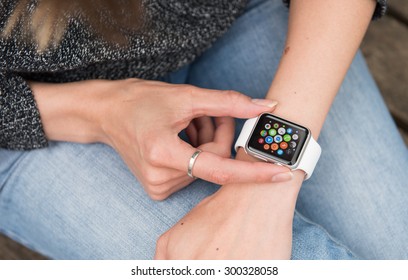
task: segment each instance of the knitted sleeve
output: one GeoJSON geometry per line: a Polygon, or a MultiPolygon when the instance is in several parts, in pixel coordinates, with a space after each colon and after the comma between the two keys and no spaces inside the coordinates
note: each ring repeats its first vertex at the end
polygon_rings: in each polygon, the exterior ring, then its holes
{"type": "MultiPolygon", "coordinates": [[[[377,4],[373,15],[373,19],[377,19],[383,16],[385,13],[387,9],[387,0],[376,0],[377,4]]],[[[288,7],[290,3],[290,0],[283,0],[284,4],[285,3],[288,7]]]]}
{"type": "Polygon", "coordinates": [[[32,93],[28,85],[24,79],[16,74],[0,72],[0,148],[14,149],[19,150],[26,150],[45,147],[47,146],[47,140],[44,133],[38,109],[32,93]]]}
{"type": "Polygon", "coordinates": [[[373,17],[373,19],[376,19],[381,17],[386,13],[387,7],[387,0],[376,0],[377,2],[376,8],[373,17]]]}

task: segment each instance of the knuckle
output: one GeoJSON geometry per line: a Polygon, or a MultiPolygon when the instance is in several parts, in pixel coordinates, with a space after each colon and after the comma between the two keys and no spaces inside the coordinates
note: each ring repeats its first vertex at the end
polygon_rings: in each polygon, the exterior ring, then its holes
{"type": "Polygon", "coordinates": [[[190,85],[183,85],[183,87],[182,89],[185,94],[183,97],[183,105],[187,110],[187,116],[191,116],[195,113],[196,107],[196,105],[194,101],[197,97],[197,87],[190,85]]]}
{"type": "Polygon", "coordinates": [[[168,198],[169,195],[162,191],[157,189],[158,188],[152,187],[147,187],[147,193],[150,198],[155,201],[162,201],[168,198]]]}
{"type": "Polygon", "coordinates": [[[232,174],[229,173],[218,169],[214,169],[210,171],[210,175],[209,176],[211,181],[218,184],[223,185],[228,183],[231,182],[232,178],[232,174]]]}
{"type": "MultiPolygon", "coordinates": [[[[133,89],[135,86],[136,85],[139,87],[148,83],[146,82],[148,81],[137,78],[127,78],[121,81],[126,88],[129,89],[133,89]]],[[[133,90],[132,91],[133,93],[133,90]]]]}
{"type": "Polygon", "coordinates": [[[220,156],[226,158],[231,158],[231,151],[229,149],[225,149],[227,150],[224,150],[220,152],[220,156]]]}
{"type": "Polygon", "coordinates": [[[167,89],[173,93],[183,96],[188,95],[193,95],[196,91],[196,87],[192,85],[186,84],[174,84],[169,88],[167,89]]]}
{"type": "Polygon", "coordinates": [[[160,184],[160,183],[159,179],[154,177],[154,176],[147,174],[144,179],[145,179],[146,185],[147,185],[149,189],[153,189],[157,188],[160,184]]]}
{"type": "Polygon", "coordinates": [[[163,201],[169,197],[166,195],[149,195],[150,198],[155,201],[163,201]]]}
{"type": "Polygon", "coordinates": [[[141,173],[143,180],[146,186],[151,185],[156,185],[151,182],[155,180],[155,179],[151,171],[152,170],[148,168],[144,168],[141,173]]]}
{"type": "Polygon", "coordinates": [[[197,89],[198,88],[192,85],[184,84],[186,85],[182,85],[182,87],[183,91],[191,95],[193,95],[196,91],[197,89]]]}
{"type": "Polygon", "coordinates": [[[141,79],[130,77],[132,78],[127,78],[123,81],[129,83],[133,83],[143,81],[141,79]]]}
{"type": "Polygon", "coordinates": [[[242,100],[243,96],[242,94],[236,91],[231,90],[227,90],[225,93],[229,101],[232,105],[236,104],[242,100]]]}
{"type": "Polygon", "coordinates": [[[146,149],[146,155],[145,157],[147,162],[153,166],[158,167],[158,166],[162,166],[163,160],[164,155],[162,150],[160,147],[160,145],[152,145],[146,149]]]}
{"type": "Polygon", "coordinates": [[[148,185],[151,186],[155,188],[163,183],[164,179],[162,177],[160,173],[155,170],[151,168],[144,168],[141,173],[142,173],[143,180],[147,186],[148,185]]]}
{"type": "Polygon", "coordinates": [[[160,172],[154,170],[152,171],[144,171],[143,174],[143,186],[148,196],[153,200],[158,201],[162,201],[166,199],[170,196],[171,192],[170,193],[171,186],[167,184],[168,179],[160,175],[160,172]]]}

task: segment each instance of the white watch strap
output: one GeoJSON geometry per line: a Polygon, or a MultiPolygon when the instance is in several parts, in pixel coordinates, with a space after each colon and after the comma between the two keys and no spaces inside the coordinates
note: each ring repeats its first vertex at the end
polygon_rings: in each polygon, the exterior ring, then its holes
{"type": "MultiPolygon", "coordinates": [[[[304,152],[301,154],[301,158],[299,158],[299,163],[296,168],[291,168],[294,170],[298,170],[298,169],[302,170],[306,173],[305,180],[310,178],[320,157],[321,153],[321,149],[319,145],[315,139],[311,136],[308,142],[304,148],[304,152]]],[[[240,134],[236,142],[234,147],[237,152],[239,147],[245,148],[246,144],[257,122],[258,117],[249,119],[245,122],[240,134]]]]}
{"type": "Polygon", "coordinates": [[[315,139],[311,136],[309,140],[304,149],[305,149],[299,160],[299,164],[298,165],[294,170],[298,169],[302,170],[306,173],[305,178],[305,180],[309,179],[311,176],[320,157],[321,153],[321,148],[320,146],[315,139]]]}
{"type": "Polygon", "coordinates": [[[258,117],[253,118],[249,119],[244,123],[244,124],[239,136],[236,142],[234,147],[236,152],[237,152],[239,147],[243,147],[245,149],[246,142],[247,142],[249,138],[251,133],[255,126],[258,119],[258,117]]]}

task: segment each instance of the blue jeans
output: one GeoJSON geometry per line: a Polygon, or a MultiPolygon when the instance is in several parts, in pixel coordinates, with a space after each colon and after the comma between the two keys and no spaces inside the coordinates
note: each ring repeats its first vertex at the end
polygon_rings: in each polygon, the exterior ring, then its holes
{"type": "MultiPolygon", "coordinates": [[[[203,199],[217,190],[218,186],[199,180],[162,202],[151,201],[114,150],[103,144],[78,144],[52,141],[49,148],[25,152],[0,149],[0,232],[51,258],[62,259],[149,259],[153,257],[157,238],[203,199]]],[[[330,111],[319,139],[323,153],[313,177],[303,185],[298,201],[293,230],[293,259],[348,259],[352,258],[385,259],[408,259],[408,235],[404,232],[408,227],[408,172],[408,152],[369,73],[360,52],[353,63],[330,111]]],[[[274,75],[284,44],[288,12],[280,1],[252,0],[244,13],[226,34],[193,63],[163,78],[167,82],[188,83],[207,88],[234,89],[256,98],[263,98],[274,75]]],[[[242,121],[238,119],[236,135],[242,126],[242,121]]]]}

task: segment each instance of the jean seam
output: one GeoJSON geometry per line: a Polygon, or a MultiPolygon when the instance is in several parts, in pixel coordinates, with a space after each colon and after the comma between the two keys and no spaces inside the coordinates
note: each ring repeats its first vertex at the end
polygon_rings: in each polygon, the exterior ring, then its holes
{"type": "Polygon", "coordinates": [[[308,223],[316,227],[324,232],[330,240],[332,242],[336,245],[340,247],[346,251],[346,253],[350,255],[355,257],[357,259],[362,259],[353,252],[345,245],[339,241],[339,240],[334,237],[322,226],[321,225],[314,222],[303,215],[296,210],[295,209],[295,214],[301,219],[307,223],[308,223]]]}

